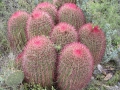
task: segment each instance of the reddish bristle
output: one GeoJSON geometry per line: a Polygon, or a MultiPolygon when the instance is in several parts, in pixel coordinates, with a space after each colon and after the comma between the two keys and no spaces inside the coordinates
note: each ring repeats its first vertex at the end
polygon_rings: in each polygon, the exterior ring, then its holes
{"type": "Polygon", "coordinates": [[[69,7],[75,9],[77,8],[76,4],[71,3],[67,3],[69,4],[65,4],[69,7]]]}
{"type": "Polygon", "coordinates": [[[77,57],[79,57],[81,54],[82,53],[80,49],[75,49],[73,52],[73,54],[77,57]]]}
{"type": "Polygon", "coordinates": [[[99,33],[99,28],[100,27],[96,26],[93,28],[93,32],[97,33],[98,31],[99,33]]]}
{"type": "Polygon", "coordinates": [[[41,15],[41,13],[39,12],[35,12],[32,14],[32,18],[35,19],[39,18],[41,15]]]}

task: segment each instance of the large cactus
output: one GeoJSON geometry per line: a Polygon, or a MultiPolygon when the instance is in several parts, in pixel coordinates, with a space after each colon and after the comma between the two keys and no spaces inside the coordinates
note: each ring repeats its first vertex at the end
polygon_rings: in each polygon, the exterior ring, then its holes
{"type": "Polygon", "coordinates": [[[25,75],[25,80],[30,83],[33,83],[38,84],[44,87],[47,86],[48,86],[52,85],[53,81],[52,83],[54,73],[54,69],[56,58],[56,54],[55,50],[54,45],[49,39],[44,36],[37,36],[29,40],[24,51],[23,60],[23,65],[22,63],[24,73],[25,75]]]}
{"type": "Polygon", "coordinates": [[[58,16],[59,22],[66,22],[72,25],[78,30],[85,22],[85,18],[82,11],[79,7],[72,3],[67,3],[63,5],[58,12],[58,16]]]}
{"type": "Polygon", "coordinates": [[[98,26],[94,26],[93,24],[89,23],[84,25],[79,29],[79,36],[80,42],[86,45],[90,50],[92,54],[94,59],[94,63],[95,65],[99,64],[102,59],[102,58],[104,54],[106,45],[106,41],[105,36],[103,32],[98,26]]]}
{"type": "Polygon", "coordinates": [[[30,15],[26,12],[22,11],[16,11],[16,12],[12,14],[8,21],[8,37],[10,44],[11,48],[15,54],[17,52],[18,53],[22,50],[26,42],[26,38],[25,33],[26,22],[29,16],[30,15]]]}
{"type": "Polygon", "coordinates": [[[93,69],[93,59],[91,54],[88,48],[84,45],[77,42],[70,44],[66,46],[65,47],[62,51],[59,58],[58,73],[58,85],[60,89],[61,90],[82,90],[82,88],[86,86],[90,80],[92,75],[93,69]]]}
{"type": "Polygon", "coordinates": [[[58,8],[62,6],[63,4],[68,3],[76,3],[76,0],[53,0],[53,4],[58,8]]]}
{"type": "Polygon", "coordinates": [[[27,24],[26,31],[28,40],[35,36],[42,35],[48,36],[52,29],[54,25],[52,20],[50,16],[49,17],[48,13],[41,10],[37,11],[34,11],[29,18],[27,22],[27,24]]]}
{"type": "Polygon", "coordinates": [[[42,10],[46,12],[51,16],[53,21],[56,22],[57,14],[57,10],[55,6],[48,2],[42,2],[44,3],[40,3],[34,8],[33,12],[36,11],[42,10]]]}
{"type": "Polygon", "coordinates": [[[61,46],[62,47],[67,44],[74,42],[77,42],[78,38],[78,36],[76,30],[72,25],[62,22],[63,23],[60,23],[56,26],[54,28],[50,36],[51,41],[53,41],[57,46],[61,46]]]}

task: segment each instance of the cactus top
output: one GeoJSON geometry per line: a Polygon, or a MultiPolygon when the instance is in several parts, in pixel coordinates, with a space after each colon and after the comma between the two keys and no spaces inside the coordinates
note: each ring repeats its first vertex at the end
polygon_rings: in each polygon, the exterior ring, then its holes
{"type": "Polygon", "coordinates": [[[27,44],[27,47],[33,47],[38,48],[42,47],[45,43],[47,39],[46,38],[45,36],[37,36],[35,37],[33,38],[35,39],[31,39],[27,44]]]}
{"type": "Polygon", "coordinates": [[[77,4],[71,3],[66,3],[65,6],[69,8],[75,9],[79,8],[75,5],[77,4]]]}
{"type": "Polygon", "coordinates": [[[76,31],[74,27],[71,25],[64,22],[62,22],[58,24],[53,30],[57,30],[56,29],[60,30],[60,32],[64,32],[67,31],[72,30],[76,31]]]}
{"type": "Polygon", "coordinates": [[[10,26],[14,24],[15,26],[18,20],[18,22],[21,20],[26,19],[24,18],[29,16],[29,14],[27,12],[23,11],[16,11],[16,12],[12,14],[8,21],[8,31],[13,29],[10,29],[10,26]],[[19,17],[21,18],[18,18],[19,17]]]}
{"type": "Polygon", "coordinates": [[[20,16],[24,14],[28,14],[26,12],[22,11],[16,11],[16,12],[12,14],[11,18],[15,18],[20,16]]]}
{"type": "MultiPolygon", "coordinates": [[[[73,43],[66,45],[62,51],[64,51],[62,53],[71,51],[72,49],[72,54],[71,52],[72,56],[73,56],[77,58],[79,58],[85,55],[86,52],[90,54],[86,54],[89,56],[87,57],[93,58],[89,52],[90,52],[88,48],[84,45],[80,43],[74,42],[73,43]],[[67,50],[67,51],[66,52],[66,50],[67,50]]],[[[93,60],[91,63],[91,66],[93,66],[93,60]]]]}
{"type": "Polygon", "coordinates": [[[43,8],[50,7],[55,9],[55,6],[48,2],[45,2],[38,4],[36,8],[34,9],[38,9],[39,7],[39,9],[43,8]]]}
{"type": "Polygon", "coordinates": [[[44,12],[36,12],[32,13],[31,17],[34,19],[37,19],[42,17],[43,13],[44,12]]]}

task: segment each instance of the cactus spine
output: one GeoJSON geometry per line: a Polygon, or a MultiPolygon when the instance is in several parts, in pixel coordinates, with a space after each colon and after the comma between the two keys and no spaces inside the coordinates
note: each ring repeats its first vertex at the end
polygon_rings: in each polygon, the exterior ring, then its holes
{"type": "Polygon", "coordinates": [[[58,12],[58,16],[59,22],[65,22],[70,24],[74,26],[76,29],[77,31],[85,22],[85,18],[82,11],[79,7],[72,3],[67,3],[63,5],[58,12]]]}
{"type": "Polygon", "coordinates": [[[106,41],[105,36],[102,30],[97,26],[93,26],[93,24],[89,23],[84,25],[79,29],[79,36],[80,42],[86,45],[90,50],[92,54],[94,59],[94,63],[95,65],[99,64],[102,59],[103,56],[105,51],[106,43],[105,44],[106,41]]]}
{"type": "Polygon", "coordinates": [[[52,41],[58,46],[59,46],[63,47],[65,45],[73,42],[77,42],[78,38],[78,36],[76,30],[77,29],[73,29],[75,28],[71,25],[63,22],[61,23],[60,23],[56,26],[54,28],[50,36],[51,40],[52,41]]]}
{"type": "Polygon", "coordinates": [[[85,45],[75,42],[66,46],[65,47],[62,51],[59,58],[58,73],[58,85],[61,90],[82,90],[82,88],[86,86],[86,85],[90,80],[92,75],[93,69],[93,59],[91,54],[89,50],[85,45]]]}
{"type": "Polygon", "coordinates": [[[44,2],[39,4],[38,4],[33,11],[33,12],[36,11],[42,10],[46,12],[51,16],[53,21],[56,21],[57,15],[57,10],[55,6],[50,3],[46,2],[44,2]]]}
{"type": "Polygon", "coordinates": [[[52,20],[50,16],[49,17],[48,13],[41,10],[42,11],[34,11],[29,18],[27,22],[27,27],[26,31],[28,40],[35,36],[42,35],[48,36],[52,29],[54,25],[52,20]]]}
{"type": "Polygon", "coordinates": [[[29,14],[23,11],[18,11],[14,13],[13,13],[9,20],[8,21],[8,36],[11,48],[15,54],[17,52],[18,53],[22,50],[26,42],[26,38],[25,33],[26,22],[29,16],[29,14]]]}
{"type": "Polygon", "coordinates": [[[44,36],[37,36],[29,40],[24,51],[23,60],[23,65],[22,63],[24,74],[25,74],[25,78],[27,82],[32,83],[38,84],[43,87],[52,85],[53,82],[52,82],[54,71],[54,66],[56,59],[56,54],[55,49],[53,44],[49,39],[44,36]]]}

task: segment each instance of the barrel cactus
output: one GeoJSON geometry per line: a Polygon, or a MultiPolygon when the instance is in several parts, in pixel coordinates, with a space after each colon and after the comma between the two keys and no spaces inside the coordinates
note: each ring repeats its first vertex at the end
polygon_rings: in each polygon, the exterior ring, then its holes
{"type": "Polygon", "coordinates": [[[29,40],[27,44],[25,50],[24,48],[23,62],[22,64],[26,82],[31,83],[38,84],[43,87],[47,86],[51,86],[53,84],[52,80],[53,82],[54,69],[56,58],[56,52],[54,46],[54,45],[47,37],[43,36],[37,36],[29,40]]]}
{"type": "Polygon", "coordinates": [[[102,58],[104,54],[106,45],[106,41],[104,33],[99,27],[100,26],[95,26],[91,23],[90,23],[83,25],[79,30],[79,38],[80,42],[86,45],[90,50],[92,54],[94,59],[94,63],[95,65],[99,64],[102,59],[102,58]]]}
{"type": "Polygon", "coordinates": [[[34,11],[30,16],[28,19],[26,29],[27,38],[28,40],[34,37],[34,36],[43,35],[48,36],[52,29],[54,25],[52,20],[50,16],[49,17],[48,13],[41,10],[39,11],[34,11]]]}
{"type": "Polygon", "coordinates": [[[65,46],[65,45],[73,42],[77,42],[78,38],[78,36],[76,30],[72,25],[62,22],[63,23],[60,23],[56,26],[54,28],[50,36],[51,41],[53,41],[57,46],[61,46],[61,47],[65,46]]]}
{"type": "Polygon", "coordinates": [[[27,12],[23,11],[16,11],[16,12],[12,14],[8,21],[8,37],[10,44],[11,48],[15,54],[17,52],[18,53],[22,50],[26,42],[26,37],[25,33],[26,21],[28,20],[29,14],[27,12]]]}
{"type": "Polygon", "coordinates": [[[58,18],[59,22],[65,22],[70,24],[74,26],[76,29],[77,31],[85,22],[85,18],[83,13],[81,9],[76,5],[72,3],[67,3],[63,5],[58,12],[58,18]]]}
{"type": "Polygon", "coordinates": [[[48,2],[44,2],[39,4],[34,8],[33,12],[36,11],[42,10],[46,12],[51,16],[53,21],[56,22],[57,14],[57,10],[55,6],[48,2]]]}
{"type": "Polygon", "coordinates": [[[62,6],[63,4],[68,3],[76,3],[76,0],[53,0],[53,4],[58,8],[62,6]]]}
{"type": "Polygon", "coordinates": [[[64,47],[64,48],[60,54],[59,58],[58,73],[58,78],[56,79],[58,79],[57,83],[58,81],[58,85],[60,89],[61,90],[82,90],[82,88],[83,88],[87,85],[91,78],[93,70],[93,59],[91,54],[88,48],[84,45],[80,43],[76,42],[73,43],[68,45],[64,47]]]}

